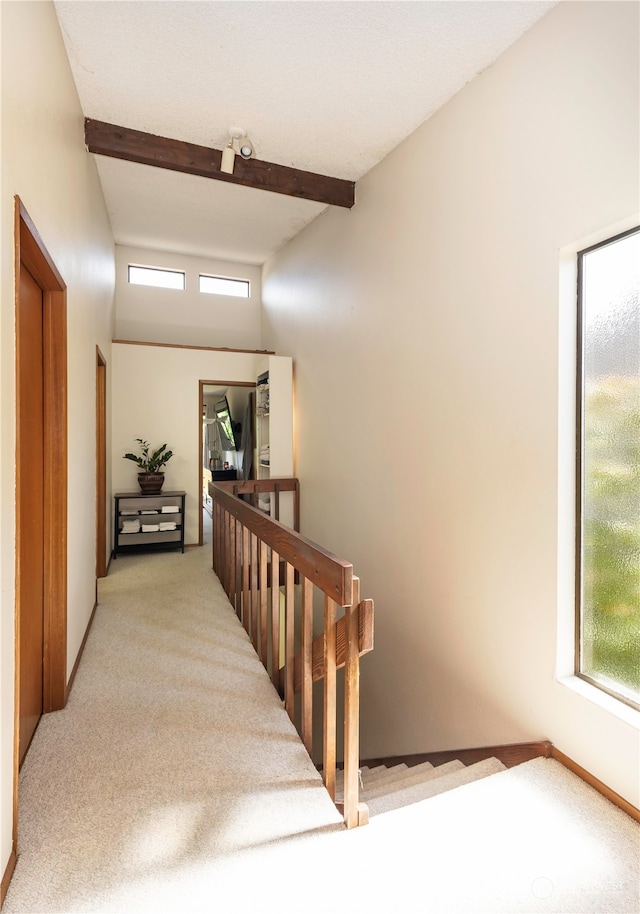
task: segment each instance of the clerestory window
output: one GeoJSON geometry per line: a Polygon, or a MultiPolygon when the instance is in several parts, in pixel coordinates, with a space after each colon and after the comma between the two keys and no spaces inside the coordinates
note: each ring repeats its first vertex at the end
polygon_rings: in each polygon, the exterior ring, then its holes
{"type": "Polygon", "coordinates": [[[199,291],[202,293],[248,298],[250,294],[250,284],[248,280],[229,278],[204,274],[200,274],[199,279],[199,291]]]}
{"type": "Polygon", "coordinates": [[[185,271],[163,269],[161,268],[141,266],[129,264],[128,267],[128,282],[132,284],[179,290],[185,290],[185,271]]]}
{"type": "Polygon", "coordinates": [[[578,252],[577,498],[576,674],[631,705],[640,707],[640,226],[578,252]]]}

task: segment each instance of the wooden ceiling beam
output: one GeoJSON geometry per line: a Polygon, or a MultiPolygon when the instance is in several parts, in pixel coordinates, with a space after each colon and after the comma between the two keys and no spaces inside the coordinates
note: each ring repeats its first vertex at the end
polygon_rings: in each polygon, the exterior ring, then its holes
{"type": "Polygon", "coordinates": [[[237,154],[233,174],[227,174],[220,171],[222,151],[215,149],[85,118],[85,141],[88,151],[92,153],[214,179],[230,183],[269,191],[336,206],[351,208],[355,202],[355,182],[348,181],[254,159],[244,160],[237,154]]]}

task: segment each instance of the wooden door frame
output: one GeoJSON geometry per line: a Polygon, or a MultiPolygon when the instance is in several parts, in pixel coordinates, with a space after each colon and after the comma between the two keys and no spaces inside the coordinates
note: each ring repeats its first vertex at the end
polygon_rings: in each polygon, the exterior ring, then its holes
{"type": "Polygon", "coordinates": [[[107,363],[98,346],[96,346],[96,578],[106,577],[107,569],[107,537],[106,533],[107,523],[106,498],[106,379],[107,363]]]}
{"type": "Polygon", "coordinates": [[[205,386],[232,387],[240,387],[255,388],[256,384],[252,381],[199,380],[198,401],[198,471],[198,545],[203,545],[202,490],[202,453],[203,449],[202,420],[202,406],[205,386]]]}
{"type": "Polygon", "coordinates": [[[20,624],[20,595],[21,571],[19,560],[22,527],[20,513],[20,487],[29,483],[20,474],[22,450],[29,444],[21,440],[18,419],[21,407],[19,376],[19,360],[17,343],[20,331],[20,267],[23,263],[43,291],[43,371],[44,449],[46,457],[43,463],[44,503],[44,598],[43,713],[63,709],[67,699],[67,499],[68,481],[67,404],[67,349],[66,286],[20,198],[16,195],[14,217],[16,356],[16,547],[15,592],[14,767],[13,854],[17,849],[19,742],[20,624]]]}

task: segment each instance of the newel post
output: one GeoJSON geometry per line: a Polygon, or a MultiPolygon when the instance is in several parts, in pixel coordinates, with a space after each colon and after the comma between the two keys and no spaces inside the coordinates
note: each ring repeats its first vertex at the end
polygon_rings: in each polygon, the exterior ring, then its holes
{"type": "Polygon", "coordinates": [[[346,648],[345,669],[344,759],[344,818],[347,828],[353,828],[368,822],[368,810],[365,804],[359,804],[359,621],[360,583],[358,577],[353,578],[353,595],[352,604],[345,608],[345,644],[346,648]]]}

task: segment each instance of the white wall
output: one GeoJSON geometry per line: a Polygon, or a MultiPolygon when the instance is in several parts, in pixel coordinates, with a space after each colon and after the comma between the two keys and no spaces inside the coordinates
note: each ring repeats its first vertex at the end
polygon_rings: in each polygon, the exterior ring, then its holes
{"type": "Polygon", "coordinates": [[[93,159],[84,149],[83,118],[52,3],[7,2],[0,4],[2,66],[1,151],[2,165],[0,211],[2,267],[1,271],[0,364],[2,379],[0,405],[0,569],[1,575],[0,682],[1,739],[0,744],[0,873],[4,873],[11,850],[14,687],[15,449],[14,194],[20,196],[68,287],[68,439],[69,449],[68,672],[72,669],[95,601],[95,410],[96,344],[107,358],[109,377],[112,370],[109,358],[113,316],[114,254],[111,232],[93,159]]]}
{"type": "Polygon", "coordinates": [[[302,531],[355,564],[364,592],[376,602],[376,647],[362,662],[362,757],[550,738],[563,751],[638,806],[638,714],[617,717],[557,681],[558,375],[572,369],[559,360],[559,249],[632,214],[638,208],[638,4],[621,2],[562,2],[359,183],[353,211],[328,210],[270,261],[263,271],[263,344],[293,355],[296,367],[297,473],[302,483],[302,531]]]}
{"type": "Polygon", "coordinates": [[[116,250],[116,321],[115,338],[120,339],[246,349],[257,349],[261,344],[260,312],[261,290],[261,270],[258,266],[117,245],[116,250]],[[182,270],[186,272],[186,287],[184,291],[155,288],[129,284],[127,266],[131,264],[182,270]],[[244,298],[199,293],[199,273],[250,280],[250,298],[244,298]]]}
{"type": "Polygon", "coordinates": [[[165,490],[186,490],[186,516],[185,542],[190,545],[198,541],[198,513],[201,509],[201,458],[198,442],[201,413],[199,382],[255,382],[260,354],[227,352],[114,343],[112,347],[113,376],[112,381],[112,487],[113,491],[137,491],[137,468],[133,462],[123,459],[124,452],[135,450],[135,438],[141,437],[155,446],[167,442],[174,455],[165,468],[165,490]]]}

